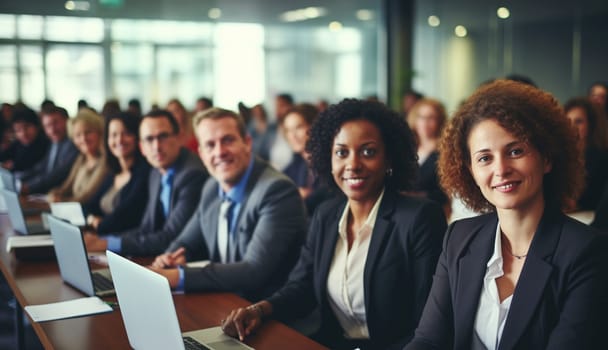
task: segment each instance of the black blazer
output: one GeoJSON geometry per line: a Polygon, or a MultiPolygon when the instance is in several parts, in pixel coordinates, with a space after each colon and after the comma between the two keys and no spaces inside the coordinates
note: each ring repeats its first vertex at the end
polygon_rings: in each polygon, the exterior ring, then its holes
{"type": "Polygon", "coordinates": [[[437,172],[437,165],[439,154],[437,151],[433,151],[427,158],[418,168],[418,176],[414,185],[413,191],[424,192],[426,197],[437,202],[441,205],[448,203],[448,196],[444,193],[439,184],[439,178],[437,172]]]}
{"type": "MultiPolygon", "coordinates": [[[[546,208],[529,250],[525,263],[514,292],[509,312],[498,349],[596,349],[598,344],[606,344],[605,339],[599,342],[600,330],[606,333],[607,298],[605,254],[607,250],[606,237],[581,223],[567,217],[557,210],[546,208]]],[[[474,323],[487,264],[494,250],[494,241],[498,219],[493,213],[456,222],[449,227],[435,275],[432,289],[414,339],[405,349],[470,349],[474,330],[474,323]]]]}
{"type": "MultiPolygon", "coordinates": [[[[387,189],[382,200],[371,238],[364,273],[365,303],[367,323],[370,337],[370,348],[383,349],[391,347],[402,348],[411,338],[420,316],[432,282],[432,276],[441,248],[441,243],[446,227],[446,220],[440,207],[435,203],[427,200],[400,195],[387,189]]],[[[327,278],[334,254],[338,235],[338,224],[346,203],[344,196],[322,203],[313,217],[306,243],[301,252],[300,258],[286,285],[267,300],[273,305],[273,314],[282,319],[294,318],[304,315],[319,306],[321,314],[320,333],[314,338],[334,349],[343,337],[343,332],[329,305],[327,294],[327,278]]]]}
{"type": "Polygon", "coordinates": [[[143,216],[138,227],[120,232],[122,248],[121,253],[125,255],[142,256],[153,256],[163,253],[169,245],[179,234],[195,211],[200,199],[201,188],[209,176],[200,159],[191,152],[182,147],[179,156],[174,164],[175,171],[171,193],[169,216],[161,222],[157,219],[161,204],[159,199],[161,187],[161,180],[162,176],[158,169],[153,169],[149,172],[148,183],[148,198],[143,216]]]}
{"type": "Polygon", "coordinates": [[[110,234],[137,227],[140,223],[147,203],[148,195],[148,179],[151,167],[143,157],[139,157],[134,163],[131,169],[131,178],[120,190],[118,196],[118,204],[112,213],[105,215],[100,206],[101,200],[106,193],[113,185],[116,174],[113,173],[108,175],[95,195],[85,204],[84,209],[87,214],[104,216],[97,229],[97,233],[101,235],[110,234]]]}

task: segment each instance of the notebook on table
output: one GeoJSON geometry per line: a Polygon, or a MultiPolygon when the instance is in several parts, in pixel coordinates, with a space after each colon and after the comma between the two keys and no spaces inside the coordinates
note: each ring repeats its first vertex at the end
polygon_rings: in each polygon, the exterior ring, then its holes
{"type": "Polygon", "coordinates": [[[80,228],[52,215],[49,214],[48,221],[60,271],[63,280],[70,285],[90,296],[106,296],[114,294],[114,287],[109,269],[91,270],[83,237],[80,228]]]}
{"type": "Polygon", "coordinates": [[[120,310],[131,347],[135,349],[200,349],[223,350],[232,349],[236,350],[252,348],[235,339],[224,334],[219,326],[185,333],[181,333],[168,280],[165,277],[107,250],[108,261],[113,277],[120,310]]]}

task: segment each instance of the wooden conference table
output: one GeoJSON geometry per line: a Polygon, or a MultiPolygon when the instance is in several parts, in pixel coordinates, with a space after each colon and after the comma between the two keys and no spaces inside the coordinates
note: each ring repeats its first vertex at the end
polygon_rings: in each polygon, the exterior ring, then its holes
{"type": "MultiPolygon", "coordinates": [[[[16,320],[23,317],[22,308],[26,306],[74,299],[84,297],[83,294],[63,283],[55,260],[39,261],[24,261],[16,259],[13,253],[6,253],[6,241],[9,236],[14,235],[7,214],[0,214],[0,267],[17,300],[16,320]]],[[[39,323],[32,322],[32,326],[45,349],[130,349],[122,318],[119,311],[115,309],[112,313],[39,323]]],[[[232,309],[251,304],[233,293],[201,293],[200,294],[174,295],[174,302],[182,332],[190,331],[219,325],[219,321],[232,309]]],[[[324,349],[326,348],[281,323],[274,321],[268,321],[253,335],[246,339],[247,344],[257,349],[324,349]]],[[[21,325],[16,324],[17,334],[17,347],[21,347],[23,342],[21,325]]]]}

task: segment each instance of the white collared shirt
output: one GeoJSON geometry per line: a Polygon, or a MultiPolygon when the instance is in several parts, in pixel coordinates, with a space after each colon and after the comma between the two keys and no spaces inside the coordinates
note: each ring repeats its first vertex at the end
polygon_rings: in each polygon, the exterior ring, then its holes
{"type": "Polygon", "coordinates": [[[492,350],[497,349],[499,344],[509,311],[513,295],[500,302],[497,285],[495,280],[504,275],[503,266],[503,260],[501,246],[501,235],[500,224],[498,224],[496,230],[494,252],[487,264],[487,267],[475,321],[475,331],[478,337],[488,350],[492,350]]]}
{"type": "Polygon", "coordinates": [[[348,249],[347,233],[348,217],[350,208],[347,202],[338,225],[339,236],[337,240],[333,260],[329,271],[327,284],[329,304],[343,330],[346,338],[355,339],[369,339],[369,333],[366,319],[364,281],[364,272],[368,250],[379,207],[384,194],[383,190],[369,214],[364,224],[355,235],[350,251],[348,249]]]}

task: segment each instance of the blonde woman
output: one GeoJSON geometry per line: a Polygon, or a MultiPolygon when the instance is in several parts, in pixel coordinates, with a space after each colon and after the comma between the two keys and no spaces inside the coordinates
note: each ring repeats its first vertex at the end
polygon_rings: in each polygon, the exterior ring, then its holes
{"type": "Polygon", "coordinates": [[[419,101],[413,106],[408,115],[408,122],[413,131],[416,136],[417,145],[418,167],[419,167],[418,176],[414,185],[412,194],[428,198],[435,201],[443,207],[448,217],[450,209],[449,198],[443,191],[439,185],[439,180],[437,174],[437,163],[439,156],[438,145],[442,131],[446,123],[447,118],[445,109],[442,103],[434,99],[424,98],[419,101]]]}
{"type": "Polygon", "coordinates": [[[96,192],[107,174],[107,169],[105,159],[105,154],[103,145],[104,135],[104,121],[102,117],[89,109],[84,109],[78,112],[77,116],[70,121],[70,135],[80,154],[77,158],[72,167],[68,178],[58,187],[50,191],[48,197],[49,202],[74,201],[83,203],[89,200],[96,192]]]}

